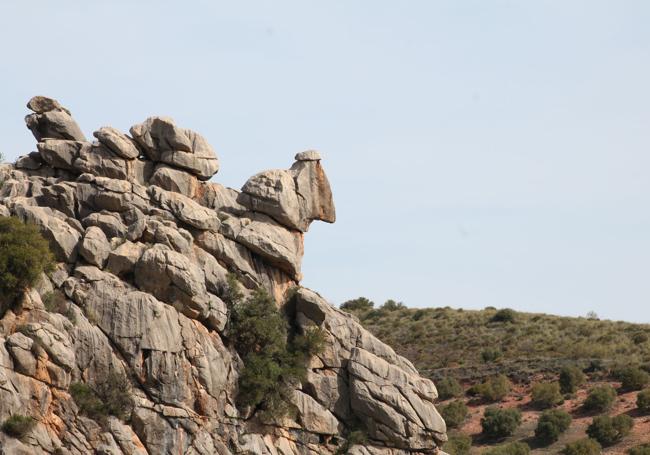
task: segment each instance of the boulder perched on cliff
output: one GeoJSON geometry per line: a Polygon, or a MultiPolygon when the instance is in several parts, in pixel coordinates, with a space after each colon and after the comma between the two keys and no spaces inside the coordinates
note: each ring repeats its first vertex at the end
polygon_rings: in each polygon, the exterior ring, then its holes
{"type": "Polygon", "coordinates": [[[0,423],[13,415],[28,415],[35,424],[19,438],[0,431],[2,453],[68,454],[257,454],[284,455],[341,453],[382,455],[435,454],[446,439],[444,422],[435,409],[436,389],[430,381],[419,376],[413,365],[360,326],[351,316],[336,309],[314,292],[300,286],[304,236],[313,220],[336,221],[331,189],[317,151],[298,152],[290,169],[264,171],[248,179],[240,192],[208,180],[219,171],[219,159],[205,138],[165,117],[151,117],[131,128],[129,134],[104,126],[94,132],[95,142],[89,142],[66,108],[52,98],[34,97],[28,104],[27,125],[37,139],[36,151],[0,167],[0,216],[15,216],[38,227],[56,256],[57,266],[32,289],[27,289],[0,320],[0,423]],[[246,366],[230,333],[235,287],[244,297],[261,288],[273,297],[295,337],[317,329],[323,336],[323,349],[305,359],[307,370],[303,380],[291,382],[286,400],[290,413],[270,420],[255,408],[243,408],[238,401],[239,383],[246,366]],[[123,378],[115,396],[129,396],[124,422],[117,413],[98,418],[78,394],[100,397],[112,377],[123,378]],[[352,446],[345,440],[353,429],[365,432],[367,443],[352,446]]]}

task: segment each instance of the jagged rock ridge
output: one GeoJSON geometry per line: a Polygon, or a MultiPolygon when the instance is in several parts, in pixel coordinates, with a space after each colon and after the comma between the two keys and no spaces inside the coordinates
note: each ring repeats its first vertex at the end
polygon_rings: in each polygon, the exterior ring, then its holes
{"type": "Polygon", "coordinates": [[[363,329],[352,317],[328,304],[316,292],[299,287],[304,234],[313,220],[336,221],[332,193],[317,151],[299,153],[290,169],[265,171],[250,178],[239,192],[208,180],[219,170],[219,159],[204,137],[163,117],[152,117],[130,129],[130,136],[110,127],[100,128],[89,143],[68,110],[51,98],[35,97],[28,104],[27,125],[37,140],[37,150],[10,164],[0,165],[0,216],[12,215],[36,224],[50,243],[58,262],[57,269],[24,295],[18,304],[3,311],[0,327],[0,421],[15,413],[33,415],[38,425],[21,441],[0,433],[2,453],[113,454],[333,454],[342,447],[348,430],[361,426],[369,442],[349,448],[352,454],[437,453],[445,437],[445,425],[433,405],[437,392],[432,382],[419,376],[412,364],[363,329]],[[297,417],[263,423],[256,416],[242,415],[235,406],[237,379],[243,362],[220,336],[229,315],[223,298],[231,271],[248,290],[264,287],[280,302],[285,302],[288,289],[296,289],[291,305],[292,325],[300,332],[316,325],[326,331],[325,351],[311,360],[306,381],[292,394],[297,417]],[[125,373],[132,385],[135,407],[128,424],[111,417],[106,428],[79,414],[68,388],[72,382],[94,383],[110,370],[125,373]],[[45,311],[43,300],[53,289],[62,291],[70,306],[69,316],[45,311]]]}

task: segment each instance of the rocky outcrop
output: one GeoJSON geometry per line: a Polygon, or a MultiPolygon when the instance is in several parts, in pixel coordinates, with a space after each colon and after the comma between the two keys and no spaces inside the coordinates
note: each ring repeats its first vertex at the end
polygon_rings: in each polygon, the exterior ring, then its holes
{"type": "Polygon", "coordinates": [[[317,151],[298,153],[290,169],[265,171],[250,178],[240,192],[209,181],[219,169],[219,159],[204,137],[163,117],[152,117],[131,128],[129,135],[107,126],[94,132],[95,142],[88,142],[66,108],[51,98],[35,97],[28,104],[27,125],[37,140],[36,151],[19,158],[15,164],[0,164],[0,216],[12,215],[35,224],[49,242],[59,264],[0,317],[0,422],[15,413],[33,416],[37,425],[20,440],[0,432],[0,453],[51,454],[267,454],[272,455],[345,453],[371,455],[435,454],[445,439],[445,425],[434,407],[437,392],[432,382],[419,376],[413,365],[361,327],[350,315],[335,308],[314,292],[300,286],[304,236],[313,220],[336,221],[331,190],[317,151]],[[241,411],[235,406],[242,361],[227,338],[229,273],[241,283],[246,294],[261,286],[273,295],[298,334],[319,327],[325,335],[325,350],[310,360],[307,377],[291,392],[292,414],[278,421],[263,420],[254,410],[241,411]],[[135,406],[126,422],[113,417],[100,424],[80,414],[69,387],[77,381],[95,387],[110,371],[126,376],[135,406]],[[367,443],[350,447],[345,438],[355,428],[367,433],[367,443]]]}

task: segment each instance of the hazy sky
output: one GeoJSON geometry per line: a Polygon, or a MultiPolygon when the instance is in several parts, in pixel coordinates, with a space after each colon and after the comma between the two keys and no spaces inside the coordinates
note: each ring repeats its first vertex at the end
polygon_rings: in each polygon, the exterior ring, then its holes
{"type": "Polygon", "coordinates": [[[335,195],[337,224],[314,223],[305,240],[304,282],[336,304],[362,294],[380,303],[391,297],[411,306],[510,307],[520,310],[575,315],[595,311],[602,317],[650,322],[650,1],[377,1],[102,1],[6,1],[0,3],[1,152],[11,159],[35,149],[34,140],[23,124],[27,100],[36,93],[55,97],[68,107],[89,137],[96,128],[109,124],[124,130],[151,115],[166,115],[206,136],[219,155],[223,167],[214,180],[237,189],[258,170],[290,167],[295,153],[310,148],[319,149],[335,195]]]}

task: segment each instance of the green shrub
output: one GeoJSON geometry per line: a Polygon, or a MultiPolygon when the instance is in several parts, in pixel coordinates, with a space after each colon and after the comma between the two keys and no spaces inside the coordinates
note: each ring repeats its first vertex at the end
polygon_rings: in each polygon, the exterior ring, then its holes
{"type": "Polygon", "coordinates": [[[628,454],[631,455],[650,455],[650,444],[642,444],[629,449],[628,454]]]}
{"type": "Polygon", "coordinates": [[[503,354],[501,350],[496,348],[487,348],[481,352],[481,357],[484,363],[488,363],[496,361],[501,358],[503,354]]]}
{"type": "Polygon", "coordinates": [[[494,314],[490,320],[492,322],[515,322],[516,316],[516,312],[511,309],[507,308],[505,309],[500,309],[494,314]]]}
{"type": "Polygon", "coordinates": [[[44,295],[42,300],[46,311],[62,314],[74,324],[76,324],[76,316],[72,308],[72,303],[66,299],[65,293],[58,289],[57,289],[44,295]]]}
{"type": "Polygon", "coordinates": [[[637,332],[632,335],[631,338],[635,345],[636,344],[642,344],[648,341],[649,338],[647,333],[643,332],[637,332]]]}
{"type": "Polygon", "coordinates": [[[349,312],[363,311],[372,309],[374,306],[374,302],[364,297],[358,297],[358,298],[346,301],[340,305],[340,309],[349,312]]]}
{"type": "Polygon", "coordinates": [[[615,389],[609,385],[603,385],[591,389],[583,404],[584,409],[588,411],[600,412],[604,412],[610,409],[614,402],[617,395],[615,389]]]}
{"type": "Polygon", "coordinates": [[[441,415],[446,423],[447,427],[452,428],[457,428],[463,423],[466,418],[468,413],[468,409],[464,402],[459,400],[456,400],[441,408],[440,411],[441,415]]]}
{"type": "Polygon", "coordinates": [[[621,389],[624,391],[631,391],[640,390],[646,386],[650,380],[650,375],[646,372],[637,367],[630,366],[616,372],[616,379],[621,380],[621,389]]]}
{"type": "Polygon", "coordinates": [[[436,386],[440,400],[446,400],[455,397],[459,397],[463,395],[463,389],[461,385],[455,378],[451,377],[446,377],[436,382],[436,386]]]}
{"type": "Polygon", "coordinates": [[[567,455],[601,455],[602,448],[598,442],[592,439],[586,438],[567,444],[562,451],[562,454],[567,455]]]}
{"type": "Polygon", "coordinates": [[[497,375],[497,376],[490,378],[483,383],[472,386],[467,392],[471,395],[477,395],[487,402],[495,402],[500,401],[510,392],[510,382],[505,375],[497,375]]]}
{"type": "Polygon", "coordinates": [[[489,407],[485,409],[484,415],[481,420],[482,431],[485,436],[492,439],[498,439],[512,435],[521,422],[521,412],[517,409],[502,409],[495,407],[489,407]]]}
{"type": "Polygon", "coordinates": [[[54,259],[47,242],[33,224],[26,224],[14,217],[0,217],[0,310],[10,303],[27,288],[33,285],[43,272],[49,272],[53,270],[54,264],[54,259]]]}
{"type": "Polygon", "coordinates": [[[448,441],[443,445],[443,450],[451,455],[469,455],[472,444],[472,439],[467,435],[459,433],[455,433],[450,435],[448,441]]]}
{"type": "Polygon", "coordinates": [[[380,308],[381,310],[388,311],[390,312],[399,310],[407,308],[406,307],[402,302],[398,302],[392,299],[388,299],[380,308]]]}
{"type": "Polygon", "coordinates": [[[554,383],[537,383],[533,385],[531,393],[533,405],[540,409],[546,409],[557,405],[563,402],[563,397],[560,392],[560,387],[558,383],[552,382],[554,383]]]}
{"type": "Polygon", "coordinates": [[[646,413],[650,412],[650,389],[646,389],[638,393],[636,403],[638,408],[641,412],[646,413]]]}
{"type": "Polygon", "coordinates": [[[489,450],[483,452],[482,455],[527,455],[530,453],[530,449],[528,445],[524,443],[520,442],[515,442],[506,444],[495,447],[489,450]]]}
{"type": "Polygon", "coordinates": [[[535,432],[535,437],[541,442],[545,444],[550,444],[558,440],[561,433],[565,432],[570,426],[572,419],[569,413],[562,410],[550,410],[544,411],[539,418],[535,432]]]}
{"type": "Polygon", "coordinates": [[[559,378],[560,392],[564,394],[575,393],[580,386],[584,384],[586,379],[585,375],[582,370],[575,366],[567,366],[562,368],[559,378]]]}
{"type": "Polygon", "coordinates": [[[231,317],[229,334],[233,343],[244,363],[244,367],[240,375],[237,402],[240,406],[259,408],[263,417],[275,418],[286,415],[290,409],[288,401],[293,386],[305,378],[307,370],[307,362],[311,356],[319,353],[324,345],[324,333],[319,329],[313,329],[290,339],[287,322],[277,308],[274,300],[265,290],[259,289],[244,302],[235,303],[231,310],[231,317]]]}
{"type": "Polygon", "coordinates": [[[2,431],[8,435],[15,438],[21,438],[25,436],[36,424],[36,420],[31,417],[18,414],[15,414],[6,419],[2,426],[2,431]]]}
{"type": "Polygon", "coordinates": [[[602,446],[608,446],[618,442],[628,434],[633,426],[634,420],[629,416],[625,414],[621,414],[614,417],[606,416],[601,416],[595,417],[587,429],[587,435],[591,438],[597,440],[602,446]]]}
{"type": "Polygon", "coordinates": [[[94,388],[85,383],[74,383],[70,385],[69,390],[81,413],[98,422],[103,424],[109,414],[123,420],[127,419],[133,408],[133,402],[130,392],[130,385],[125,375],[110,371],[105,378],[96,384],[94,388]]]}

